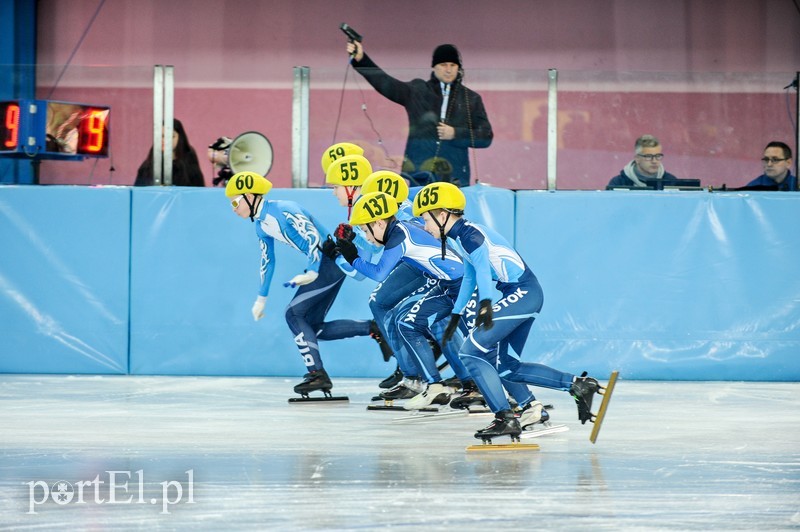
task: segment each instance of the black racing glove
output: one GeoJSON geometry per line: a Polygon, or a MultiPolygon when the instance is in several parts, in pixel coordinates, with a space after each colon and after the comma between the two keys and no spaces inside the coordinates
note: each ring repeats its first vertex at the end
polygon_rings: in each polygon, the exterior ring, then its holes
{"type": "Polygon", "coordinates": [[[488,299],[481,300],[477,316],[475,322],[475,328],[483,326],[485,330],[491,329],[493,325],[493,318],[492,301],[488,299]]]}
{"type": "Polygon", "coordinates": [[[324,256],[325,256],[334,261],[339,254],[339,253],[336,247],[336,243],[329,234],[326,239],[320,247],[320,249],[324,256]]]}
{"type": "Polygon", "coordinates": [[[442,345],[447,344],[452,338],[454,334],[458,327],[461,316],[460,314],[451,314],[450,319],[442,337],[442,345]]]}
{"type": "Polygon", "coordinates": [[[353,241],[356,235],[354,231],[352,226],[346,223],[340,223],[335,230],[334,235],[337,239],[340,239],[349,241],[353,241]]]}
{"type": "Polygon", "coordinates": [[[339,252],[345,259],[348,263],[352,265],[355,260],[359,257],[358,252],[358,248],[349,240],[339,238],[341,239],[337,239],[336,246],[339,252]]]}

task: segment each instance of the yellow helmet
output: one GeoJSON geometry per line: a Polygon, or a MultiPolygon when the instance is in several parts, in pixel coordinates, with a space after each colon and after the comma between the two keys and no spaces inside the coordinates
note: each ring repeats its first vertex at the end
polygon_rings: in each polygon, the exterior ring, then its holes
{"type": "Polygon", "coordinates": [[[328,184],[345,186],[361,186],[366,178],[372,173],[372,169],[371,165],[367,159],[360,155],[348,155],[335,160],[329,167],[326,174],[326,181],[328,184]]]}
{"type": "Polygon", "coordinates": [[[349,221],[350,225],[354,226],[366,224],[373,222],[380,219],[386,219],[395,215],[398,211],[398,205],[394,197],[384,192],[371,192],[371,193],[360,196],[353,207],[353,211],[349,221]]]}
{"type": "Polygon", "coordinates": [[[360,146],[351,143],[344,142],[333,145],[326,149],[321,158],[322,171],[327,174],[328,169],[333,162],[347,155],[363,155],[364,151],[360,146]]]}
{"type": "Polygon", "coordinates": [[[434,209],[444,209],[452,212],[455,214],[462,214],[466,206],[466,199],[462,191],[456,186],[450,183],[442,182],[435,182],[427,185],[420,190],[414,198],[413,213],[415,217],[419,217],[424,213],[434,209]]]}
{"type": "Polygon", "coordinates": [[[232,197],[249,193],[265,195],[272,189],[272,183],[264,177],[254,172],[245,171],[234,174],[229,180],[226,186],[225,193],[227,197],[232,197]]]}
{"type": "Polygon", "coordinates": [[[369,175],[362,185],[361,194],[366,194],[372,192],[385,192],[393,196],[399,205],[408,198],[409,190],[408,186],[404,178],[394,172],[386,170],[380,170],[369,175]]]}

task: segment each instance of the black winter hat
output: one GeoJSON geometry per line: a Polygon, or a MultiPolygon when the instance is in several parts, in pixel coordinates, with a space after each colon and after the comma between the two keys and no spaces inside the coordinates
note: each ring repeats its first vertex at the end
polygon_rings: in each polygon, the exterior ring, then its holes
{"type": "Polygon", "coordinates": [[[431,66],[434,66],[438,64],[448,62],[457,64],[460,68],[462,66],[461,57],[459,52],[455,46],[451,44],[442,44],[435,49],[433,53],[431,66]]]}

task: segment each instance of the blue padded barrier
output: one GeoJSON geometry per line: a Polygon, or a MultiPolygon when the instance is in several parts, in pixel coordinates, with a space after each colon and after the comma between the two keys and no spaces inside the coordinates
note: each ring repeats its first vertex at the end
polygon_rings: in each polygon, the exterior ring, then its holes
{"type": "MultiPolygon", "coordinates": [[[[246,375],[302,375],[304,366],[284,318],[285,309],[295,291],[281,285],[303,270],[306,262],[304,256],[284,244],[276,244],[276,269],[263,319],[255,323],[249,311],[258,293],[260,250],[252,223],[233,214],[221,189],[190,189],[134,188],[133,193],[131,284],[131,374],[246,375]]],[[[376,343],[370,338],[353,338],[320,344],[323,360],[330,375],[387,376],[394,368],[393,364],[384,363],[376,343]]],[[[273,189],[267,197],[272,200],[289,199],[304,205],[332,232],[338,224],[346,219],[346,209],[339,206],[330,189],[273,189]]],[[[513,192],[487,187],[472,187],[480,190],[465,189],[477,220],[487,219],[508,231],[513,230],[513,192]]],[[[328,319],[371,319],[367,300],[376,283],[368,279],[359,282],[348,278],[328,315],[328,319]]]]}
{"type": "MultiPolygon", "coordinates": [[[[630,379],[797,380],[800,375],[796,354],[800,349],[800,242],[795,235],[800,222],[800,193],[629,192],[518,192],[479,186],[466,189],[468,219],[490,224],[511,239],[539,278],[545,291],[545,307],[533,328],[524,358],[574,372],[586,369],[602,377],[613,367],[630,379]]],[[[286,375],[295,380],[304,370],[282,313],[293,292],[281,284],[304,269],[304,257],[284,244],[276,246],[277,268],[264,320],[253,322],[250,311],[258,286],[259,246],[251,222],[234,216],[221,189],[38,187],[0,186],[0,372],[240,375],[286,375]]],[[[366,337],[322,343],[323,357],[331,375],[383,377],[394,367],[383,362],[375,343],[366,337]]],[[[332,230],[346,215],[329,190],[275,190],[269,198],[298,200],[332,230]]],[[[347,280],[328,318],[369,319],[367,300],[375,282],[347,280]]]]}
{"type": "Polygon", "coordinates": [[[113,188],[0,186],[0,372],[124,374],[128,369],[128,286],[130,195],[127,189],[113,188]]]}
{"type": "MultiPolygon", "coordinates": [[[[294,291],[282,285],[305,268],[305,257],[285,244],[276,243],[276,269],[263,319],[256,323],[250,313],[259,285],[260,248],[253,223],[234,215],[221,189],[137,189],[133,189],[133,208],[131,326],[131,373],[147,374],[244,375],[303,375],[304,366],[284,318],[285,309],[294,291]]],[[[388,373],[392,371],[384,362],[374,341],[368,338],[354,338],[321,344],[323,360],[331,374],[359,375],[388,373]]],[[[332,231],[346,216],[346,211],[338,205],[330,190],[304,190],[274,189],[269,195],[269,199],[291,199],[304,205],[332,231]]],[[[347,279],[328,318],[368,319],[367,297],[376,283],[369,281],[357,282],[347,279]]]]}
{"type": "Polygon", "coordinates": [[[526,359],[537,360],[566,371],[578,372],[584,369],[601,376],[616,368],[631,379],[744,380],[792,381],[800,379],[800,237],[800,195],[788,193],[620,192],[586,192],[517,193],[517,220],[518,248],[539,278],[545,292],[545,303],[525,350],[526,359]]]}

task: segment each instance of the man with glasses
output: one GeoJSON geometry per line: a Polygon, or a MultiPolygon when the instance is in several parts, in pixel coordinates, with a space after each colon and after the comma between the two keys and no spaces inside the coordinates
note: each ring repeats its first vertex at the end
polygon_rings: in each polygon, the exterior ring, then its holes
{"type": "Polygon", "coordinates": [[[787,144],[777,141],[773,141],[768,143],[764,150],[763,156],[761,160],[764,168],[764,173],[747,184],[746,189],[756,189],[786,191],[797,191],[797,176],[792,175],[791,170],[793,161],[791,148],[787,144]]]}
{"type": "Polygon", "coordinates": [[[621,170],[620,174],[609,181],[606,189],[611,189],[619,187],[628,188],[663,188],[658,185],[667,182],[677,182],[677,177],[665,171],[662,162],[664,156],[659,140],[651,135],[643,135],[635,141],[635,158],[621,170]]]}

